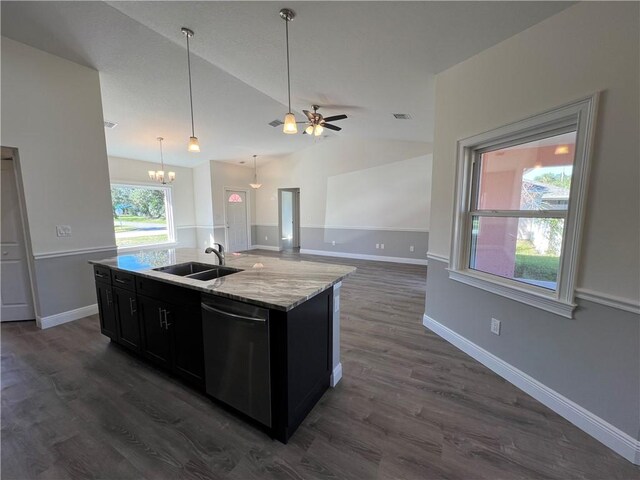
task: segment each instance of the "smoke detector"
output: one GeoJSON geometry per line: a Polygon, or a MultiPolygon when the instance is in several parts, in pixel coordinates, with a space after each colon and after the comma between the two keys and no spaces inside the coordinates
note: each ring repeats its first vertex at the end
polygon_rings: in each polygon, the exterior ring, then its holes
{"type": "Polygon", "coordinates": [[[412,118],[409,114],[403,113],[394,113],[393,116],[397,119],[404,120],[408,120],[412,118]]]}
{"type": "Polygon", "coordinates": [[[111,129],[115,128],[118,124],[119,123],[107,121],[104,121],[104,127],[110,129],[111,129]]]}

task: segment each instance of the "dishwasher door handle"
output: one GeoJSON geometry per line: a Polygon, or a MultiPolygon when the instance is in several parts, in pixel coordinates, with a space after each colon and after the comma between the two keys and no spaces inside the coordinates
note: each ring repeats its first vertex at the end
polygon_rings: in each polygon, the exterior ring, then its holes
{"type": "Polygon", "coordinates": [[[201,303],[201,307],[205,310],[213,313],[230,317],[241,320],[249,321],[254,322],[266,322],[265,318],[245,316],[224,311],[218,309],[210,306],[204,303],[201,303]]]}

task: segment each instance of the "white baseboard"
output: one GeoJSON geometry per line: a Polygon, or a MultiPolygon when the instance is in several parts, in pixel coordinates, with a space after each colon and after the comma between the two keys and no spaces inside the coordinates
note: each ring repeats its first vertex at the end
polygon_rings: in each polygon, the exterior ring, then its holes
{"type": "Polygon", "coordinates": [[[332,375],[331,373],[330,385],[331,387],[335,387],[340,381],[342,377],[342,365],[343,364],[339,363],[338,364],[333,370],[332,375]]]}
{"type": "Polygon", "coordinates": [[[275,251],[280,251],[280,248],[274,246],[256,245],[252,245],[249,249],[249,250],[253,250],[257,249],[275,251]]]}
{"type": "Polygon", "coordinates": [[[72,310],[44,317],[36,316],[36,322],[39,328],[44,329],[59,325],[98,313],[98,304],[94,304],[72,310]]]}
{"type": "Polygon", "coordinates": [[[299,253],[305,254],[325,256],[342,258],[346,258],[378,261],[394,263],[412,264],[419,265],[427,265],[427,260],[401,257],[380,256],[376,255],[362,254],[317,250],[301,249],[299,253]]]}
{"type": "Polygon", "coordinates": [[[632,437],[606,421],[508,363],[445,326],[424,314],[423,325],[472,357],[505,379],[536,399],[567,420],[634,464],[640,465],[640,441],[632,437]]]}

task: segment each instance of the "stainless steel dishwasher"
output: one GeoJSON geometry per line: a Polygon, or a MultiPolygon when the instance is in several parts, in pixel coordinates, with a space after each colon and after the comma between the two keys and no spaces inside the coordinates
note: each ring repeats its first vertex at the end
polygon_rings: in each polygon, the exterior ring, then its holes
{"type": "Polygon", "coordinates": [[[208,394],[242,412],[270,428],[272,424],[271,413],[271,395],[269,339],[269,313],[266,309],[220,297],[204,296],[202,303],[206,390],[208,394]]]}

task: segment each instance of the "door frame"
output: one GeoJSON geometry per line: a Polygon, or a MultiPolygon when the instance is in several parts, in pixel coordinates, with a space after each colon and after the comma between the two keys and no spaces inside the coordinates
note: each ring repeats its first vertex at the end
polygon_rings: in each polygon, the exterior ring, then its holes
{"type": "Polygon", "coordinates": [[[26,260],[29,279],[30,293],[33,305],[36,323],[39,328],[40,308],[37,295],[37,286],[35,280],[35,258],[33,254],[33,250],[28,221],[21,165],[18,148],[12,147],[1,146],[0,149],[1,158],[7,158],[11,157],[13,164],[14,175],[16,183],[19,210],[22,224],[26,260]]]}
{"type": "Polygon", "coordinates": [[[282,238],[283,234],[282,215],[282,191],[291,192],[293,199],[292,211],[293,221],[293,235],[292,248],[301,248],[300,229],[300,187],[292,187],[288,188],[278,188],[278,250],[281,251],[283,250],[282,238]]]}
{"type": "MultiPolygon", "coordinates": [[[[251,190],[243,187],[235,187],[225,186],[223,189],[223,199],[224,205],[223,209],[225,233],[225,246],[228,250],[229,242],[229,238],[228,234],[229,228],[228,224],[227,201],[227,192],[232,191],[240,191],[245,193],[246,226],[247,238],[247,250],[250,250],[252,246],[251,237],[251,209],[250,207],[252,198],[251,197],[251,190]]],[[[215,221],[214,223],[214,236],[215,234],[215,221]]]]}

